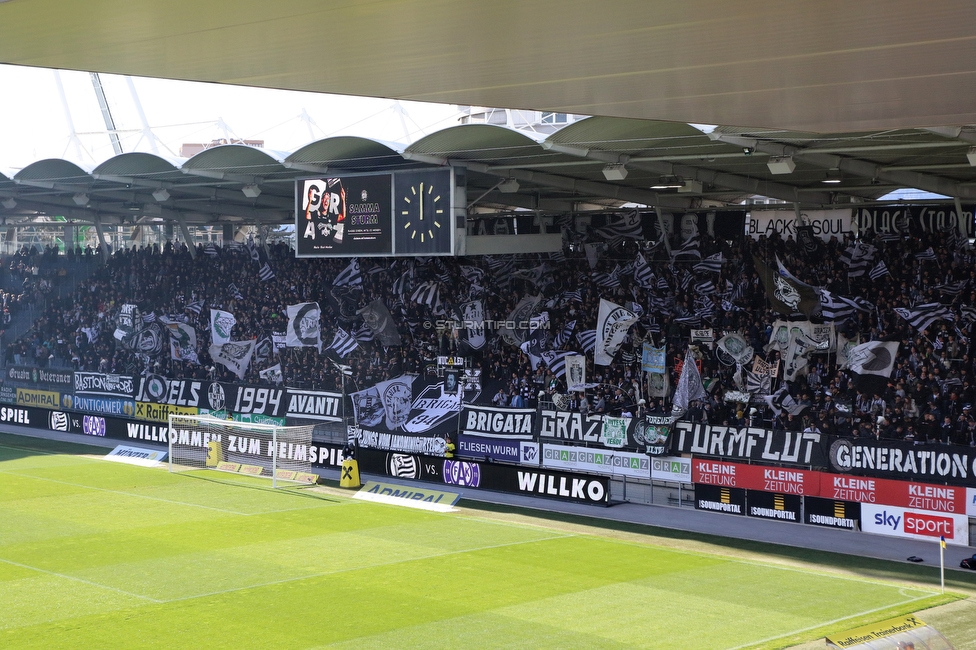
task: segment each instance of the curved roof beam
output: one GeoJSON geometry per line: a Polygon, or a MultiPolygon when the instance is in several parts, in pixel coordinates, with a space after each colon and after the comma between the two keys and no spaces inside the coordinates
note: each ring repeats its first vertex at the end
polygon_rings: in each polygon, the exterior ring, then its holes
{"type": "Polygon", "coordinates": [[[944,178],[907,170],[890,170],[881,165],[860,159],[843,157],[832,153],[826,153],[751,137],[722,133],[716,130],[707,135],[710,138],[776,156],[792,156],[807,163],[826,170],[838,169],[842,172],[867,179],[880,179],[901,185],[948,196],[969,199],[976,198],[976,187],[969,186],[944,178]]]}

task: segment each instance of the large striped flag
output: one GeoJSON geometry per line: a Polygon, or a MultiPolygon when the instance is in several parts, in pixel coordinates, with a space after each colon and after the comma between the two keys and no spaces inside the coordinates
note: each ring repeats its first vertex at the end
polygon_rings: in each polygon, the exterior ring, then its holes
{"type": "Polygon", "coordinates": [[[574,331],[577,322],[575,319],[568,322],[558,334],[554,337],[553,344],[554,348],[560,348],[570,340],[573,331],[574,331]]]}
{"type": "Polygon", "coordinates": [[[895,308],[895,312],[900,316],[909,322],[909,324],[919,332],[923,332],[934,322],[941,319],[950,320],[954,320],[954,316],[947,306],[936,303],[926,303],[928,304],[919,305],[911,309],[903,308],[895,308]]]}
{"type": "Polygon", "coordinates": [[[694,265],[693,269],[695,273],[720,273],[722,268],[723,258],[721,252],[705,257],[701,262],[694,265]]]}
{"type": "Polygon", "coordinates": [[[362,275],[358,258],[353,258],[344,270],[339,273],[333,281],[333,286],[360,286],[362,283],[362,275]]]}
{"type": "Polygon", "coordinates": [[[643,255],[639,253],[634,266],[633,275],[634,280],[637,285],[645,289],[654,289],[653,280],[654,276],[643,255]]]}
{"type": "Polygon", "coordinates": [[[586,330],[584,331],[577,332],[576,337],[577,340],[580,344],[584,352],[593,352],[596,344],[596,330],[586,330]]]}
{"type": "Polygon", "coordinates": [[[889,275],[889,271],[884,261],[880,260],[868,273],[869,276],[872,281],[875,281],[885,276],[885,275],[889,275]]]}
{"type": "Polygon", "coordinates": [[[333,341],[327,348],[335,351],[339,358],[344,358],[359,346],[359,341],[340,327],[335,335],[333,341]]]}
{"type": "Polygon", "coordinates": [[[439,296],[439,284],[435,281],[429,281],[422,284],[415,289],[411,295],[411,301],[420,304],[424,304],[432,307],[438,302],[439,296]]]}
{"type": "Polygon", "coordinates": [[[275,275],[269,264],[265,263],[261,268],[258,273],[259,277],[262,282],[266,282],[274,278],[275,275]]]}

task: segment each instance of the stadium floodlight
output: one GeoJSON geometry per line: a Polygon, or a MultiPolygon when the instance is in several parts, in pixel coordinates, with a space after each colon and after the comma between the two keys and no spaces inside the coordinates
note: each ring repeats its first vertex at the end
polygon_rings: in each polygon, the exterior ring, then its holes
{"type": "Polygon", "coordinates": [[[169,454],[169,472],[210,469],[252,476],[272,478],[272,487],[277,487],[279,480],[301,482],[302,475],[312,477],[311,459],[313,426],[285,426],[239,422],[198,415],[170,415],[167,437],[169,454]]]}

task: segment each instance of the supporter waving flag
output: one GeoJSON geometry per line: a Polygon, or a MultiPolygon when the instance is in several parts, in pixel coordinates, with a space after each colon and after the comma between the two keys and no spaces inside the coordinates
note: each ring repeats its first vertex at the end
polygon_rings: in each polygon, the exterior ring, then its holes
{"type": "Polygon", "coordinates": [[[359,346],[359,341],[340,327],[334,336],[333,340],[327,349],[333,350],[340,359],[344,359],[347,356],[359,346]]]}
{"type": "Polygon", "coordinates": [[[954,320],[954,316],[950,310],[945,306],[938,303],[929,303],[915,306],[913,309],[903,308],[895,308],[894,311],[900,316],[909,322],[909,324],[919,332],[924,332],[933,323],[938,320],[954,320]]]}
{"type": "Polygon", "coordinates": [[[353,258],[344,270],[337,275],[333,282],[333,286],[337,287],[342,286],[361,286],[363,281],[358,258],[353,258]]]}

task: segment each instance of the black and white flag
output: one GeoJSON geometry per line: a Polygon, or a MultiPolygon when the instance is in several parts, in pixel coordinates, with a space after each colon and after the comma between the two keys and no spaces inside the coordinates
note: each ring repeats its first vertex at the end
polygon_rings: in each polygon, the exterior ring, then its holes
{"type": "Polygon", "coordinates": [[[356,313],[362,316],[367,327],[374,333],[384,347],[400,346],[401,340],[396,325],[390,312],[382,301],[378,298],[356,313]]]}
{"type": "Polygon", "coordinates": [[[243,300],[244,298],[240,291],[235,283],[230,283],[227,288],[229,294],[233,297],[238,300],[243,300]]]}
{"type": "Polygon", "coordinates": [[[339,328],[334,337],[332,342],[327,349],[333,350],[340,359],[344,358],[359,346],[359,342],[352,336],[341,328],[339,328]]]}
{"type": "Polygon", "coordinates": [[[935,287],[939,292],[945,295],[958,296],[965,290],[969,282],[968,280],[960,280],[960,281],[948,283],[935,287]]]}
{"type": "Polygon", "coordinates": [[[638,253],[633,273],[634,280],[637,285],[645,289],[653,289],[653,274],[646,260],[642,254],[638,253]]]}
{"type": "Polygon", "coordinates": [[[191,302],[186,305],[185,310],[189,311],[198,315],[200,314],[204,306],[204,300],[197,300],[191,302]]]}
{"type": "Polygon", "coordinates": [[[575,319],[566,323],[561,331],[554,336],[553,345],[556,349],[560,348],[569,341],[576,325],[577,321],[575,319]]]}
{"type": "Polygon", "coordinates": [[[900,316],[909,322],[909,324],[919,332],[923,332],[933,323],[938,320],[954,320],[954,316],[947,306],[936,303],[926,303],[928,304],[919,305],[911,309],[903,308],[895,308],[894,311],[900,316]]]}
{"type": "Polygon", "coordinates": [[[363,281],[358,258],[353,258],[344,270],[339,273],[333,281],[333,286],[339,287],[342,286],[361,286],[363,281]]]}
{"type": "Polygon", "coordinates": [[[314,347],[321,352],[321,343],[320,321],[321,311],[318,303],[313,302],[286,306],[286,312],[289,319],[286,332],[286,347],[314,347]]]}
{"type": "Polygon", "coordinates": [[[593,233],[601,238],[609,240],[611,244],[615,243],[624,238],[639,239],[643,239],[643,229],[641,216],[637,210],[633,210],[635,211],[622,215],[622,218],[606,225],[601,228],[594,229],[593,233]]]}
{"type": "Polygon", "coordinates": [[[694,358],[690,351],[686,353],[674,396],[673,407],[673,415],[679,417],[687,411],[690,402],[707,398],[707,394],[704,388],[703,383],[694,358]]]}
{"type": "Polygon", "coordinates": [[[937,261],[937,257],[932,247],[931,246],[924,251],[919,252],[915,254],[915,258],[920,261],[937,261]]]}
{"type": "Polygon", "coordinates": [[[263,282],[269,281],[275,277],[275,275],[269,264],[265,263],[261,268],[258,273],[259,278],[263,282]]]}
{"type": "Polygon", "coordinates": [[[898,342],[871,341],[853,347],[847,353],[847,367],[852,373],[855,387],[860,391],[872,393],[879,393],[884,390],[891,375],[894,365],[899,346],[898,342]]]}
{"type": "Polygon", "coordinates": [[[210,356],[215,362],[225,366],[235,374],[242,381],[251,361],[256,341],[249,341],[228,342],[221,345],[211,345],[209,349],[210,356]]]}
{"type": "Polygon", "coordinates": [[[777,415],[784,411],[795,416],[802,414],[808,407],[799,404],[789,393],[785,385],[771,395],[764,397],[764,399],[773,412],[777,415]]]}
{"type": "Polygon", "coordinates": [[[597,330],[598,335],[594,352],[594,363],[598,365],[611,365],[613,357],[623,342],[630,328],[638,319],[638,315],[631,311],[619,305],[601,298],[598,315],[597,330]]]}
{"type": "Polygon", "coordinates": [[[722,253],[716,253],[705,258],[700,262],[694,265],[693,269],[695,273],[719,273],[721,272],[723,260],[722,253]]]}
{"type": "Polygon", "coordinates": [[[439,284],[435,281],[429,281],[423,283],[416,288],[411,295],[410,300],[415,303],[422,304],[432,307],[439,301],[439,284]]]}
{"type": "Polygon", "coordinates": [[[884,261],[882,260],[871,269],[868,274],[871,280],[875,281],[887,275],[889,275],[889,271],[884,261]]]}
{"type": "Polygon", "coordinates": [[[578,332],[577,331],[576,338],[580,344],[584,352],[590,352],[594,351],[596,344],[596,330],[587,330],[578,332]]]}
{"type": "Polygon", "coordinates": [[[275,365],[260,371],[259,370],[259,375],[262,379],[271,383],[280,385],[283,381],[283,375],[280,363],[275,365]]]}

